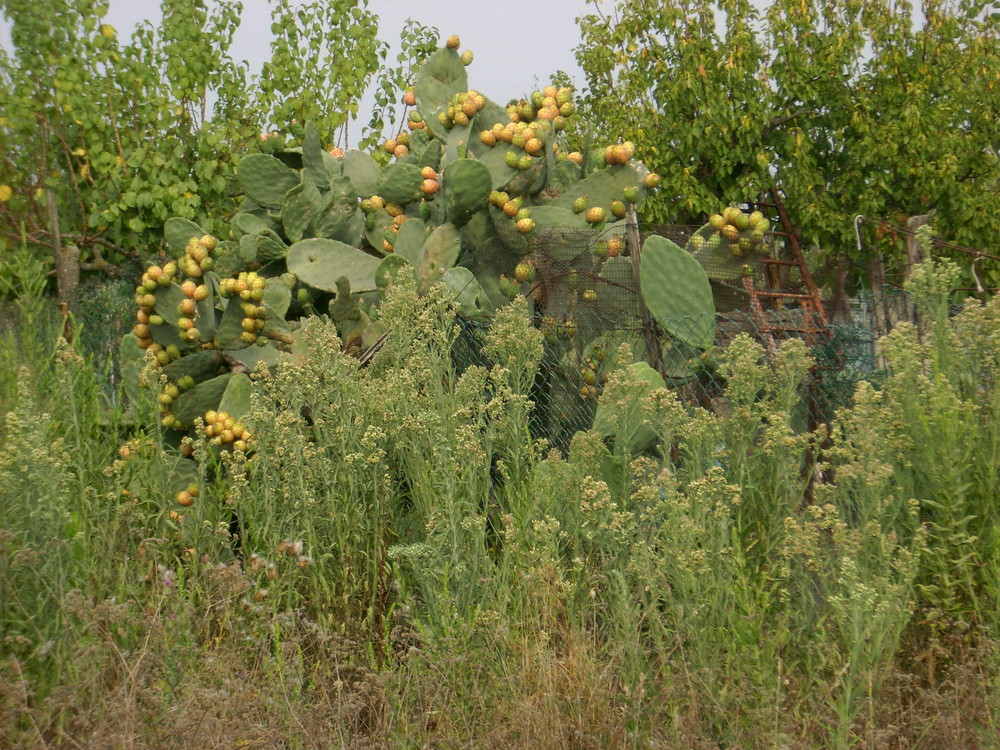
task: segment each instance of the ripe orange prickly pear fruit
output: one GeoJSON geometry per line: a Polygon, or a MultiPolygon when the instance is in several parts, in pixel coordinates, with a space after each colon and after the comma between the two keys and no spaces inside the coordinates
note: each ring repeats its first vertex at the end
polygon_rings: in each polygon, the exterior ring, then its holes
{"type": "Polygon", "coordinates": [[[654,189],[661,184],[661,178],[659,174],[655,173],[651,173],[645,176],[644,182],[644,186],[648,189],[654,189]]]}
{"type": "Polygon", "coordinates": [[[533,231],[536,225],[534,220],[528,217],[523,217],[525,218],[518,219],[515,225],[518,231],[523,234],[527,234],[533,231]]]}
{"type": "Polygon", "coordinates": [[[514,275],[516,280],[521,283],[533,281],[535,276],[535,269],[534,265],[527,261],[522,261],[516,265],[514,275]]]}
{"type": "Polygon", "coordinates": [[[585,218],[588,223],[595,224],[603,222],[606,218],[607,212],[605,208],[601,206],[595,206],[590,208],[586,211],[585,218]]]}

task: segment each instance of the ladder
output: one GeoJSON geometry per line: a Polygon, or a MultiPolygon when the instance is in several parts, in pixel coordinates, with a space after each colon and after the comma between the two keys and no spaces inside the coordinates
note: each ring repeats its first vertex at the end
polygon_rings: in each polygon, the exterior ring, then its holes
{"type": "Polygon", "coordinates": [[[763,288],[758,287],[752,275],[744,276],[742,281],[750,300],[751,309],[770,358],[776,354],[775,336],[783,338],[795,333],[803,334],[806,344],[810,347],[816,346],[820,339],[826,336],[828,323],[818,290],[806,265],[796,231],[789,219],[778,190],[772,187],[768,194],[753,204],[751,210],[759,210],[772,221],[772,226],[777,223],[781,229],[770,232],[774,236],[784,238],[791,258],[776,258],[774,251],[760,257],[758,261],[763,267],[766,284],[763,288]],[[783,310],[786,302],[794,302],[802,312],[801,322],[796,324],[784,318],[766,315],[765,306],[775,310],[783,310]],[[799,270],[805,289],[796,291],[782,288],[782,267],[793,267],[799,270]]]}

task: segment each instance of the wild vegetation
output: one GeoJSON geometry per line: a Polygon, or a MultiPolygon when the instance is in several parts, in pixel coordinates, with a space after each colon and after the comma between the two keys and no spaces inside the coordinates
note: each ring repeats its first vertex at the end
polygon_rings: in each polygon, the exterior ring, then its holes
{"type": "MultiPolygon", "coordinates": [[[[272,6],[277,34],[256,104],[246,93],[245,71],[224,57],[240,7],[164,2],[164,23],[121,44],[94,0],[38,5],[10,0],[0,6],[14,22],[15,57],[0,57],[4,181],[0,205],[0,745],[12,747],[324,747],[989,748],[1000,743],[1000,537],[995,499],[1000,479],[1000,303],[956,293],[966,269],[933,258],[914,268],[907,289],[921,324],[900,323],[876,347],[882,366],[825,425],[806,418],[814,354],[793,337],[771,352],[744,334],[719,348],[708,258],[723,280],[740,280],[765,240],[766,218],[730,207],[776,185],[831,244],[841,224],[815,211],[859,211],[834,190],[862,179],[845,166],[860,152],[812,161],[829,142],[855,143],[826,98],[814,65],[853,59],[875,38],[871,68],[839,69],[840,95],[889,91],[872,71],[894,61],[918,78],[930,74],[903,54],[914,41],[893,8],[776,3],[766,17],[778,43],[770,53],[750,36],[751,8],[723,2],[727,35],[720,40],[707,4],[683,13],[631,2],[612,20],[584,18],[581,58],[593,79],[585,98],[555,84],[501,108],[468,86],[457,36],[436,52],[428,28],[410,24],[397,68],[388,68],[365,2],[272,6]],[[51,265],[58,297],[72,308],[80,270],[136,277],[120,361],[84,345],[94,328],[52,309],[51,265]],[[663,336],[653,369],[642,337],[627,337],[613,352],[581,311],[607,304],[584,279],[611,274],[639,287],[663,336]],[[636,112],[651,90],[691,102],[693,75],[748,98],[743,120],[709,96],[703,116],[728,137],[676,127],[676,142],[655,135],[664,115],[650,111],[633,133],[601,92],[636,112]],[[666,203],[646,196],[661,181],[637,156],[659,166],[684,215],[707,221],[684,250],[657,236],[625,256],[617,231],[630,205],[660,219],[666,203]],[[531,260],[531,236],[564,223],[604,233],[577,273],[551,274],[531,260]],[[564,397],[589,404],[592,425],[557,447],[538,437],[554,401],[538,402],[542,367],[564,368],[564,397]],[[360,150],[338,140],[357,110],[355,92],[381,72],[377,109],[360,150]],[[721,389],[708,408],[682,398],[677,387],[710,366],[721,389]],[[402,90],[407,126],[381,141],[381,118],[402,90]],[[322,61],[321,51],[348,31],[343,59],[322,61]],[[487,264],[475,252],[489,238],[504,251],[487,264]],[[633,53],[664,65],[619,70],[633,53]],[[683,166],[656,163],[665,142],[683,166]],[[685,57],[694,37],[712,60],[685,57]],[[663,36],[635,34],[650,19],[663,36]],[[549,297],[532,294],[545,274],[549,297]],[[587,129],[613,142],[596,148],[587,129]]],[[[982,144],[991,112],[938,109],[938,87],[900,136],[931,148],[923,126],[957,124],[963,151],[934,185],[986,193],[996,180],[996,144],[982,144]]],[[[929,6],[924,43],[939,31],[983,62],[971,86],[992,90],[996,36],[974,2],[954,13],[929,6]]],[[[923,152],[899,173],[910,191],[869,210],[905,210],[937,156],[923,152]]],[[[991,227],[990,196],[977,196],[967,227],[991,227]]]]}
{"type": "Polygon", "coordinates": [[[673,390],[651,389],[624,367],[607,383],[604,398],[619,423],[653,429],[660,448],[634,453],[627,438],[607,443],[592,431],[578,434],[567,455],[548,451],[526,431],[542,338],[517,303],[500,311],[485,340],[486,364],[457,371],[450,354],[457,334],[447,294],[419,295],[409,280],[392,287],[383,315],[414,334],[390,339],[365,369],[343,352],[332,324],[310,321],[300,362],[278,365],[256,377],[247,422],[257,450],[216,455],[205,436],[191,444],[202,461],[188,500],[180,504],[167,480],[172,464],[185,459],[167,443],[149,391],[132,419],[113,406],[96,364],[58,337],[35,297],[19,299],[20,327],[5,332],[0,389],[4,415],[0,471],[0,613],[4,630],[0,729],[6,746],[229,746],[242,743],[303,747],[350,746],[737,747],[990,747],[997,741],[997,404],[997,303],[972,303],[950,318],[948,303],[956,269],[929,265],[918,272],[911,289],[932,327],[923,339],[904,324],[881,344],[890,372],[880,389],[861,383],[852,409],[840,413],[828,433],[809,435],[795,425],[798,388],[811,362],[800,342],[787,341],[772,369],[750,339],[737,340],[725,353],[728,410],[712,412],[680,405],[673,390]],[[818,439],[827,441],[815,477],[802,475],[803,455],[818,439]]]}

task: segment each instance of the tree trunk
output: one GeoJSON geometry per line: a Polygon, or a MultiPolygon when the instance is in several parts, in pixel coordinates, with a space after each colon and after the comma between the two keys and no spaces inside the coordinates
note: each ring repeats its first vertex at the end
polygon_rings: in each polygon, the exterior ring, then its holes
{"type": "Polygon", "coordinates": [[[834,261],[834,283],[833,296],[828,303],[827,312],[830,323],[837,325],[847,324],[851,322],[847,289],[846,289],[850,268],[849,259],[844,255],[838,255],[834,261]]]}
{"type": "Polygon", "coordinates": [[[57,294],[61,309],[65,309],[75,314],[78,308],[79,302],[80,267],[80,248],[74,244],[63,245],[58,215],[58,209],[53,191],[47,190],[46,199],[51,235],[53,243],[57,288],[57,294]]]}

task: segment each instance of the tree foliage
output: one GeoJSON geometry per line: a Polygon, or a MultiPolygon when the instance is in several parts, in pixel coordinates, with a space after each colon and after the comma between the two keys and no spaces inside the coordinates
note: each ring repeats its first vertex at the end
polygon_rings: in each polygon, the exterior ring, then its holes
{"type": "MultiPolygon", "coordinates": [[[[283,142],[298,137],[307,118],[317,124],[327,143],[346,145],[347,123],[358,119],[360,94],[376,81],[380,91],[402,88],[401,68],[383,68],[388,46],[377,39],[378,21],[365,0],[335,0],[294,5],[288,0],[272,0],[272,53],[258,77],[229,53],[244,10],[240,0],[160,0],[161,18],[143,23],[125,40],[106,22],[107,0],[0,0],[0,10],[10,25],[13,50],[0,50],[0,245],[25,242],[40,251],[79,250],[82,269],[114,270],[123,260],[161,251],[164,221],[173,216],[191,219],[211,232],[236,209],[236,155],[252,151],[262,132],[277,131],[283,142]]],[[[404,30],[401,63],[421,60],[435,30],[412,23],[404,30]]],[[[372,142],[380,133],[392,103],[379,100],[363,140],[372,142]]]]}
{"type": "Polygon", "coordinates": [[[765,7],[742,0],[691,0],[681,3],[628,0],[580,19],[583,40],[576,53],[588,81],[585,105],[611,136],[635,141],[641,158],[664,177],[663,198],[649,202],[645,219],[689,224],[729,203],[754,200],[761,192],[777,186],[807,242],[856,256],[852,216],[899,217],[935,212],[935,224],[955,241],[986,248],[1000,229],[1000,46],[997,16],[985,2],[926,0],[919,10],[896,0],[775,0],[765,7]]]}
{"type": "Polygon", "coordinates": [[[150,23],[137,29],[129,42],[121,42],[115,29],[102,21],[108,7],[95,0],[57,0],[43,4],[22,0],[4,0],[2,7],[11,24],[14,55],[0,60],[0,74],[5,82],[0,97],[4,182],[12,187],[12,198],[4,204],[0,227],[8,239],[17,238],[23,228],[30,244],[53,246],[58,228],[62,240],[79,246],[85,259],[100,265],[108,249],[119,255],[135,255],[140,248],[156,248],[164,220],[173,215],[195,217],[224,214],[232,202],[229,179],[233,176],[232,143],[247,143],[258,132],[245,98],[235,92],[247,90],[246,73],[226,56],[239,20],[239,2],[219,2],[210,12],[200,3],[164,0],[162,23],[156,31],[150,23]],[[216,96],[225,104],[226,118],[211,118],[209,98],[216,96]],[[49,202],[55,202],[56,216],[49,215],[49,202]]]}

